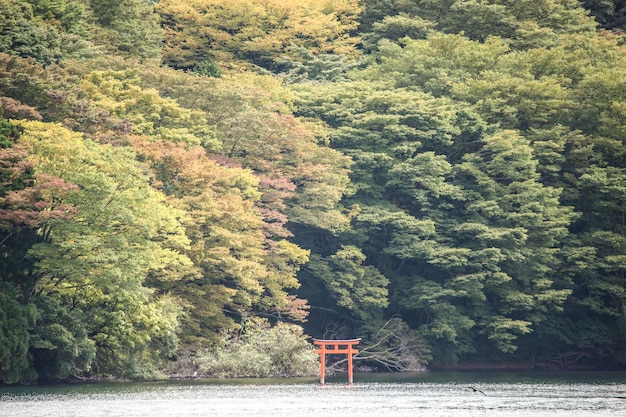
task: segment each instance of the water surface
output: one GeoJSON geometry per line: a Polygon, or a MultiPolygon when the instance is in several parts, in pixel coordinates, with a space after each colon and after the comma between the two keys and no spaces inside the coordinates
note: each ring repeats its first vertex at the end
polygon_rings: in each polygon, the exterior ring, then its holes
{"type": "Polygon", "coordinates": [[[345,417],[464,416],[530,416],[537,417],[626,416],[626,373],[505,373],[501,372],[477,373],[430,372],[417,374],[395,374],[355,375],[355,385],[349,386],[343,377],[330,378],[323,387],[315,379],[249,380],[194,380],[152,383],[108,383],[38,387],[0,387],[0,416],[24,417],[119,416],[198,416],[241,417],[255,416],[282,417],[312,416],[345,417]]]}

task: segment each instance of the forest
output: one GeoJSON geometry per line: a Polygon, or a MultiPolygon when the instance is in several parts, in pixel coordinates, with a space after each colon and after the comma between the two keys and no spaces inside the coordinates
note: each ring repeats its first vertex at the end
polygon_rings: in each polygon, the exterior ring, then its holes
{"type": "Polygon", "coordinates": [[[357,364],[364,369],[401,371],[481,365],[558,369],[577,367],[626,368],[626,0],[0,0],[0,384],[202,375],[223,377],[311,375],[318,365],[310,339],[362,338],[357,364]]]}

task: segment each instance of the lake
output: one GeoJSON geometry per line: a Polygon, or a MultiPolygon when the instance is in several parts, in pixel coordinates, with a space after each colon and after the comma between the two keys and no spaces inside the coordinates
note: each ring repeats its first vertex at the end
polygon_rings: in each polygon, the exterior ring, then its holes
{"type": "Polygon", "coordinates": [[[411,374],[355,374],[353,386],[347,384],[345,375],[327,379],[327,384],[321,387],[316,379],[196,380],[138,383],[107,383],[26,387],[0,387],[0,416],[22,417],[121,416],[185,416],[246,417],[250,416],[287,417],[309,416],[348,417],[455,416],[533,416],[567,417],[590,416],[626,416],[626,372],[604,373],[499,372],[430,372],[411,374]]]}

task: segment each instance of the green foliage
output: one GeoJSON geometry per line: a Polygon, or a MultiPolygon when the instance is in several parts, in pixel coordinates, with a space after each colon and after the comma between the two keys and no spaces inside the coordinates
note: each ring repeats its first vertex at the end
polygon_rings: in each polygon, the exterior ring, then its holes
{"type": "Polygon", "coordinates": [[[32,58],[40,63],[48,65],[69,57],[81,57],[90,56],[94,53],[92,45],[81,35],[84,21],[82,3],[73,0],[54,2],[45,1],[9,0],[1,0],[0,5],[2,12],[0,16],[0,51],[13,55],[32,58]]]}
{"type": "Polygon", "coordinates": [[[374,22],[371,32],[367,33],[363,36],[363,47],[367,50],[376,50],[379,42],[384,39],[397,43],[402,44],[407,40],[404,38],[417,39],[424,39],[432,30],[435,24],[416,16],[411,16],[405,13],[400,13],[402,14],[385,16],[380,22],[374,22]]]}
{"type": "Polygon", "coordinates": [[[426,0],[419,2],[419,8],[403,6],[411,15],[434,21],[438,30],[447,33],[463,34],[474,40],[484,40],[491,36],[496,36],[509,39],[515,48],[542,47],[554,46],[558,41],[558,36],[566,33],[595,32],[595,23],[588,16],[577,0],[543,0],[538,2],[533,0],[516,1],[514,4],[504,0],[489,1],[485,0],[464,0],[434,1],[426,0]]]}
{"type": "Polygon", "coordinates": [[[375,267],[363,265],[366,259],[365,255],[356,247],[352,246],[343,247],[327,259],[323,259],[319,257],[313,257],[309,266],[314,275],[323,282],[331,296],[335,299],[338,305],[351,311],[357,319],[367,320],[379,317],[382,308],[387,307],[387,290],[388,280],[375,267]]]}
{"type": "Polygon", "coordinates": [[[34,14],[49,22],[59,23],[63,29],[70,33],[81,33],[83,29],[85,11],[83,2],[75,0],[64,0],[60,1],[48,0],[27,0],[32,5],[34,14]]]}
{"type": "MultiPolygon", "coordinates": [[[[435,361],[454,361],[474,351],[475,346],[484,342],[503,352],[515,350],[515,341],[559,310],[570,291],[568,282],[561,281],[553,288],[560,244],[573,218],[572,209],[559,203],[560,190],[542,184],[530,142],[513,131],[501,131],[485,122],[472,107],[420,92],[415,86],[422,86],[438,96],[450,94],[457,85],[468,85],[489,71],[486,61],[497,65],[509,51],[505,43],[493,38],[480,45],[456,35],[433,34],[425,40],[406,40],[404,47],[383,41],[379,45],[384,61],[352,76],[368,78],[378,84],[358,80],[322,87],[297,86],[299,111],[304,116],[321,115],[334,130],[330,134],[332,144],[354,158],[353,176],[357,192],[345,202],[359,206],[352,225],[362,238],[361,250],[391,283],[390,301],[422,318],[412,323],[434,345],[435,361]],[[443,77],[425,59],[429,59],[450,75],[443,77]]],[[[541,126],[551,121],[529,119],[547,111],[534,107],[518,117],[515,125],[541,126]]],[[[552,101],[555,93],[539,87],[552,101]]],[[[525,106],[516,102],[510,106],[519,111],[525,106]]],[[[351,236],[345,236],[349,243],[358,243],[351,236]]],[[[527,100],[535,107],[541,100],[527,100]]]]}
{"type": "Polygon", "coordinates": [[[9,142],[10,147],[3,149],[0,157],[0,268],[3,272],[2,281],[12,284],[21,301],[27,303],[34,290],[37,276],[32,273],[34,260],[26,254],[32,245],[42,240],[41,228],[45,222],[57,219],[67,219],[73,217],[75,210],[71,205],[62,203],[60,199],[76,187],[57,177],[34,173],[34,164],[28,160],[28,148],[17,142],[23,130],[21,126],[11,124],[8,130],[10,135],[14,135],[9,142]]]}
{"type": "Polygon", "coordinates": [[[49,98],[45,92],[45,85],[48,80],[48,75],[44,69],[32,59],[26,59],[4,53],[0,53],[0,91],[4,117],[17,118],[16,115],[12,115],[10,109],[12,103],[18,106],[31,106],[30,109],[36,113],[38,111],[33,108],[38,106],[45,107],[49,104],[49,98]]]}
{"type": "Polygon", "coordinates": [[[496,4],[499,2],[487,2],[479,0],[454,1],[445,15],[439,19],[439,24],[444,32],[457,33],[461,31],[471,39],[483,41],[490,36],[495,36],[505,38],[512,38],[515,32],[515,27],[518,22],[515,16],[511,15],[506,5],[496,4]]]}
{"type": "MultiPolygon", "coordinates": [[[[127,149],[96,145],[58,126],[37,122],[23,123],[25,133],[20,140],[36,155],[35,169],[40,172],[59,176],[81,187],[59,198],[65,203],[75,207],[78,213],[75,217],[50,219],[41,228],[42,239],[31,247],[27,254],[36,260],[32,273],[33,287],[30,292],[45,297],[59,298],[62,306],[75,305],[81,311],[87,333],[97,348],[93,367],[97,373],[132,373],[135,368],[147,369],[173,352],[178,309],[166,298],[152,298],[149,290],[142,285],[147,273],[189,264],[190,260],[181,253],[189,242],[179,221],[183,213],[165,204],[165,197],[148,186],[144,172],[134,160],[134,154],[127,149]]],[[[51,332],[66,349],[74,343],[69,335],[53,325],[51,332]]],[[[64,375],[72,369],[68,364],[62,368],[47,372],[51,375],[64,375]]],[[[88,342],[75,341],[84,348],[88,349],[88,342]]]]}
{"type": "Polygon", "coordinates": [[[98,25],[94,27],[92,38],[93,42],[110,50],[114,53],[118,53],[146,59],[161,59],[161,45],[164,39],[164,32],[160,26],[159,17],[155,10],[153,2],[142,0],[88,0],[89,6],[92,15],[98,25]]]}
{"type": "Polygon", "coordinates": [[[201,360],[201,372],[213,377],[274,377],[297,376],[310,376],[316,373],[318,366],[318,359],[311,346],[306,340],[299,326],[281,323],[269,328],[265,321],[252,321],[247,323],[242,334],[235,338],[225,338],[223,345],[208,353],[201,360]]]}
{"type": "Polygon", "coordinates": [[[304,322],[308,333],[336,337],[363,337],[383,362],[390,351],[402,368],[429,358],[438,363],[531,358],[564,365],[576,361],[623,366],[626,247],[624,219],[626,170],[624,8],[621,1],[529,0],[361,0],[198,0],[170,1],[0,0],[0,107],[8,121],[0,119],[0,378],[9,383],[107,375],[153,378],[171,357],[216,347],[204,364],[215,375],[270,375],[307,374],[315,361],[300,327],[259,321],[259,317],[304,322]]]}
{"type": "Polygon", "coordinates": [[[2,110],[0,107],[0,149],[5,149],[13,147],[13,145],[17,140],[20,134],[20,130],[19,127],[2,118],[2,110]]]}
{"type": "Polygon", "coordinates": [[[354,63],[349,62],[345,55],[327,54],[315,54],[306,48],[294,45],[288,49],[293,56],[287,56],[276,60],[276,64],[279,69],[282,76],[287,83],[298,83],[306,81],[343,81],[347,79],[346,73],[358,65],[354,63]]]}
{"type": "Polygon", "coordinates": [[[318,126],[306,124],[292,116],[284,102],[290,100],[290,94],[281,87],[275,78],[264,76],[244,75],[227,79],[215,79],[170,71],[146,75],[157,80],[146,81],[150,85],[157,84],[163,96],[176,96],[181,106],[204,110],[207,122],[216,128],[221,145],[220,153],[226,157],[225,165],[239,164],[260,176],[264,189],[269,188],[268,192],[261,196],[264,211],[271,208],[273,214],[278,210],[282,216],[288,216],[292,223],[310,225],[333,232],[346,228],[349,220],[339,203],[343,196],[350,193],[349,176],[350,159],[332,148],[325,142],[324,133],[318,126]]]}
{"type": "Polygon", "coordinates": [[[36,299],[37,312],[30,338],[30,352],[33,358],[33,365],[41,381],[53,381],[64,380],[72,376],[80,376],[88,374],[96,354],[95,342],[87,337],[88,327],[79,310],[73,310],[59,304],[57,299],[46,297],[36,299]]]}
{"type": "Polygon", "coordinates": [[[193,68],[193,71],[199,74],[211,77],[221,78],[222,73],[215,63],[210,60],[206,60],[201,62],[193,68]]]}
{"type": "Polygon", "coordinates": [[[0,383],[7,384],[11,384],[22,381],[26,381],[36,378],[32,371],[30,358],[28,354],[30,342],[29,331],[32,318],[30,308],[23,305],[17,300],[17,294],[11,286],[4,282],[0,281],[0,383]]]}
{"type": "MultiPolygon", "coordinates": [[[[426,5],[420,3],[435,3],[433,2],[424,2],[385,0],[361,0],[364,9],[360,15],[359,19],[360,25],[359,30],[366,35],[374,31],[373,26],[377,23],[384,20],[389,17],[394,17],[398,15],[415,16],[421,8],[423,10],[426,5]]],[[[444,4],[449,2],[437,2],[444,4]]]]}
{"type": "Polygon", "coordinates": [[[509,318],[501,317],[495,317],[493,322],[489,326],[489,339],[495,343],[499,350],[506,352],[512,352],[517,350],[517,345],[512,343],[516,338],[518,334],[525,334],[531,332],[531,328],[530,327],[531,323],[523,320],[513,320],[509,318]]]}
{"type": "Polygon", "coordinates": [[[147,297],[147,291],[139,292],[119,291],[111,294],[94,292],[90,299],[86,299],[82,309],[86,311],[90,324],[89,328],[97,349],[93,367],[97,375],[117,375],[130,378],[145,379],[160,377],[158,370],[175,354],[178,339],[176,335],[178,320],[182,309],[172,298],[165,296],[156,299],[147,297]]]}

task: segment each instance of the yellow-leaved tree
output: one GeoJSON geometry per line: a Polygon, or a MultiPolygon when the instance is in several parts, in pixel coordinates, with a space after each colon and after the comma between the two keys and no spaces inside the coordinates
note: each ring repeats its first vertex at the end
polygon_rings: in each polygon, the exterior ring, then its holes
{"type": "Polygon", "coordinates": [[[289,47],[293,45],[307,48],[315,53],[355,54],[355,45],[359,39],[350,34],[358,25],[357,19],[361,10],[358,0],[163,0],[156,5],[166,32],[166,41],[163,51],[164,61],[174,68],[193,69],[211,62],[223,63],[234,60],[244,61],[270,69],[274,67],[276,59],[288,54],[289,47]]]}

